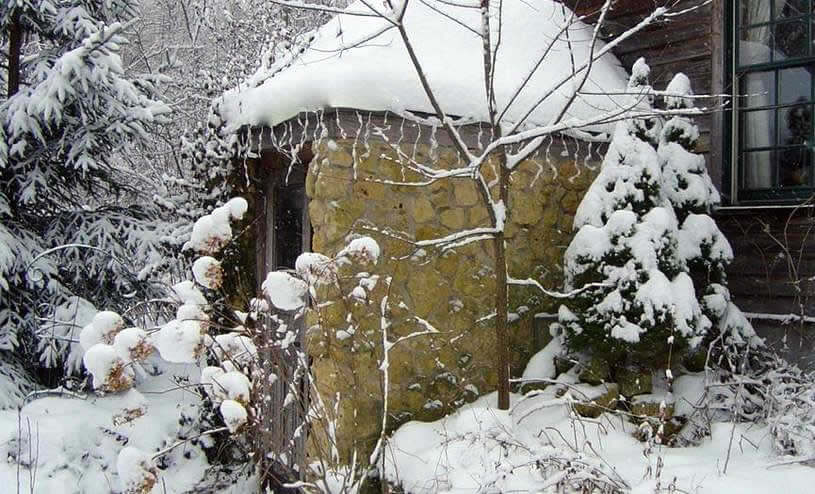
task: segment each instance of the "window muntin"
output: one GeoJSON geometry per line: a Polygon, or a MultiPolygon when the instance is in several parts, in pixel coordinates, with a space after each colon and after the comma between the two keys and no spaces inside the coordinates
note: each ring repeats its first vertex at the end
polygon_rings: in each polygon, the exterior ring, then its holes
{"type": "Polygon", "coordinates": [[[738,164],[737,184],[739,200],[747,201],[789,199],[809,196],[813,190],[813,115],[815,63],[813,0],[735,0],[736,42],[734,57],[734,77],[737,93],[741,95],[735,103],[736,109],[735,121],[738,131],[735,135],[738,144],[735,151],[738,164]]]}

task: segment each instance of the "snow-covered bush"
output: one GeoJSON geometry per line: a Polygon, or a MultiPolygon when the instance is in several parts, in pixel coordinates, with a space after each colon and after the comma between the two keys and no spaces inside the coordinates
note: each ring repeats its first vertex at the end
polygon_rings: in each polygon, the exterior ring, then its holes
{"type": "MultiPolygon", "coordinates": [[[[602,354],[615,362],[621,361],[651,367],[669,364],[666,360],[670,348],[675,353],[698,346],[708,335],[722,335],[725,345],[755,345],[760,343],[748,321],[731,301],[726,285],[725,269],[733,257],[732,250],[710,214],[719,197],[706,170],[704,157],[694,152],[699,132],[689,116],[693,108],[689,79],[681,73],[675,76],[665,91],[664,107],[676,115],[664,123],[660,117],[624,120],[618,123],[600,172],[578,208],[574,225],[578,230],[565,255],[566,289],[587,288],[565,303],[559,314],[559,326],[564,329],[570,349],[602,354]]],[[[629,88],[633,93],[647,94],[648,67],[641,58],[634,66],[629,88]]]]}
{"type": "Polygon", "coordinates": [[[767,419],[774,442],[774,448],[778,454],[793,456],[810,460],[815,458],[815,373],[804,373],[797,369],[788,365],[776,365],[776,369],[771,370],[765,378],[767,383],[765,399],[767,419]]]}
{"type": "MultiPolygon", "coordinates": [[[[257,354],[248,330],[241,326],[228,333],[212,337],[208,334],[213,326],[213,318],[210,314],[216,304],[210,304],[205,294],[218,289],[223,275],[219,260],[210,256],[201,256],[192,264],[192,276],[197,282],[186,280],[173,285],[163,303],[177,306],[174,317],[154,320],[157,326],[150,330],[126,326],[133,321],[109,310],[96,312],[79,334],[79,347],[83,350],[82,361],[92,379],[93,388],[100,393],[116,393],[129,405],[114,417],[114,422],[123,423],[151,413],[138,389],[149,373],[160,372],[157,368],[171,367],[175,364],[203,365],[205,355],[218,362],[219,366],[203,368],[199,383],[215,407],[202,407],[218,415],[213,419],[201,420],[197,427],[213,426],[201,434],[235,433],[251,420],[250,405],[253,395],[253,385],[250,376],[257,354]]],[[[231,221],[240,219],[246,211],[246,201],[236,198],[215,209],[206,221],[196,223],[193,238],[201,249],[213,255],[232,238],[231,221]]],[[[152,459],[133,448],[122,450],[117,463],[124,493],[150,492],[157,479],[157,471],[152,459]]]]}
{"type": "MultiPolygon", "coordinates": [[[[589,287],[568,300],[560,310],[559,324],[564,329],[568,346],[573,350],[598,353],[612,360],[651,366],[663,365],[669,345],[679,348],[698,345],[710,326],[710,321],[702,312],[686,262],[680,255],[682,249],[678,221],[671,204],[664,198],[662,165],[655,146],[662,125],[657,117],[641,119],[627,119],[618,123],[599,175],[587,192],[576,213],[574,227],[579,229],[565,254],[566,288],[571,290],[589,287]]],[[[645,92],[649,67],[640,59],[634,67],[629,90],[645,92]]]]}

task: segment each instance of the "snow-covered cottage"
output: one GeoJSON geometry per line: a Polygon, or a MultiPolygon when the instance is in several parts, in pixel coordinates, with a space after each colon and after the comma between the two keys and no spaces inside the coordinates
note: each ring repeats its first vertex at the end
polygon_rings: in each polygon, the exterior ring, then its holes
{"type": "MultiPolygon", "coordinates": [[[[776,234],[791,209],[812,193],[813,15],[809,0],[685,0],[654,16],[654,1],[619,0],[603,15],[603,0],[567,1],[584,20],[577,20],[567,6],[551,0],[506,1],[492,26],[492,43],[498,46],[492,73],[496,112],[492,114],[486,96],[480,13],[467,2],[409,2],[403,24],[395,22],[398,11],[372,12],[369,2],[358,2],[317,30],[307,43],[224,96],[219,109],[225,128],[249,133],[259,152],[242,171],[258,192],[256,213],[263,217],[256,240],[258,275],[277,268],[293,268],[298,254],[307,250],[334,256],[355,236],[373,236],[381,248],[380,261],[364,273],[369,289],[355,299],[344,292],[327,290],[305,325],[319,321],[321,330],[307,331],[307,343],[316,380],[326,396],[338,398],[338,439],[342,455],[370,450],[380,431],[383,397],[376,348],[380,347],[384,297],[391,341],[420,331],[425,335],[405,339],[390,349],[388,412],[394,426],[409,418],[434,418],[495,386],[491,243],[471,241],[496,221],[496,153],[489,154],[479,168],[493,195],[485,198],[472,176],[459,171],[499,138],[488,122],[499,117],[503,133],[521,134],[516,148],[533,141],[537,150],[515,165],[507,196],[505,233],[509,276],[536,280],[545,287],[559,288],[562,253],[571,239],[573,216],[602,159],[603,145],[621,109],[638,108],[625,94],[629,67],[642,55],[652,67],[652,85],[662,89],[679,70],[690,76],[696,94],[751,94],[699,120],[703,133],[699,151],[707,154],[710,172],[725,201],[718,218],[726,223],[736,249],[735,294],[752,296],[756,305],[742,304],[748,311],[791,312],[786,304],[805,299],[810,287],[784,283],[807,272],[793,251],[807,238],[804,220],[791,221],[787,238],[776,234]],[[760,258],[776,240],[790,250],[786,259],[760,258]],[[442,248],[429,241],[464,232],[463,237],[442,248]],[[651,15],[654,23],[635,32],[619,36],[651,15]],[[788,298],[756,296],[783,288],[788,298]],[[602,15],[603,24],[596,41],[593,25],[602,15]]],[[[546,337],[547,317],[558,305],[531,286],[510,290],[511,365],[515,376],[546,337]]]]}

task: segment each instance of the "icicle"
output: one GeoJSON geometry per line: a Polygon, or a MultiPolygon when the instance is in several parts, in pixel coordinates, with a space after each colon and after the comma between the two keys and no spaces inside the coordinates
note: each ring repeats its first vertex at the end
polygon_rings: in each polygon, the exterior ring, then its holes
{"type": "Polygon", "coordinates": [[[557,180],[559,175],[557,167],[554,166],[551,159],[551,148],[554,142],[552,135],[548,135],[548,141],[545,152],[545,157],[546,161],[550,168],[553,174],[553,181],[557,180]]]}
{"type": "Polygon", "coordinates": [[[347,138],[347,134],[345,130],[342,126],[340,112],[338,109],[335,114],[336,123],[339,135],[340,135],[343,140],[347,138]]]}

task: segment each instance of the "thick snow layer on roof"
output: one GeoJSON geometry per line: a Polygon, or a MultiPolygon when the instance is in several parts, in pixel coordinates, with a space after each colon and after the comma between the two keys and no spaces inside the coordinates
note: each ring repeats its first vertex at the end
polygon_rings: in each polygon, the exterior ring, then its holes
{"type": "MultiPolygon", "coordinates": [[[[241,126],[273,126],[296,116],[299,112],[335,108],[350,108],[369,111],[418,112],[435,113],[423,89],[398,31],[380,17],[340,14],[316,31],[314,40],[302,53],[279,61],[274,66],[262,68],[246,82],[224,95],[221,114],[231,130],[241,126]]],[[[498,48],[494,83],[499,111],[505,108],[519,87],[524,87],[504,118],[503,123],[516,122],[571,71],[573,53],[575,66],[580,67],[589,57],[593,27],[580,22],[573,22],[566,37],[564,30],[573,15],[567,8],[550,0],[502,1],[500,43],[498,48]],[[547,56],[524,86],[524,80],[545,52],[547,56]]],[[[404,22],[408,36],[432,88],[446,114],[488,122],[484,82],[480,13],[476,1],[456,2],[429,0],[409,3],[404,22]]],[[[626,89],[628,77],[616,58],[609,53],[594,63],[582,91],[586,93],[616,92],[626,89]]],[[[566,84],[534,110],[522,127],[547,124],[559,114],[582,77],[566,84]]],[[[584,119],[618,107],[609,95],[582,95],[570,107],[564,119],[584,119]]],[[[498,39],[498,7],[493,7],[492,44],[498,39]]],[[[354,2],[345,12],[372,13],[362,2],[354,2]]],[[[608,132],[611,127],[595,126],[593,130],[608,132]]],[[[604,45],[598,42],[593,51],[598,52],[604,45]]]]}

